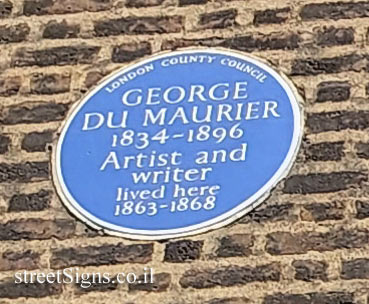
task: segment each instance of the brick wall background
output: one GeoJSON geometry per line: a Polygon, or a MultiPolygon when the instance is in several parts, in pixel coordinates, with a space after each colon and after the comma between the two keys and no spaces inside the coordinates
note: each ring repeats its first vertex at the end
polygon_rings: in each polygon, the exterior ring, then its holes
{"type": "Polygon", "coordinates": [[[235,0],[0,0],[0,303],[47,303],[198,304],[369,304],[369,106],[368,101],[369,85],[369,1],[331,2],[320,0],[235,0]],[[268,60],[290,76],[305,97],[306,123],[303,145],[292,171],[262,206],[229,227],[193,237],[163,242],[133,241],[101,235],[76,220],[65,209],[54,191],[50,175],[51,142],[57,137],[56,132],[70,107],[105,75],[137,58],[160,51],[199,45],[233,48],[268,60]],[[13,274],[19,270],[49,271],[77,265],[84,272],[103,272],[142,271],[144,266],[154,267],[157,273],[155,285],[95,285],[86,291],[74,285],[14,285],[13,274]]]}

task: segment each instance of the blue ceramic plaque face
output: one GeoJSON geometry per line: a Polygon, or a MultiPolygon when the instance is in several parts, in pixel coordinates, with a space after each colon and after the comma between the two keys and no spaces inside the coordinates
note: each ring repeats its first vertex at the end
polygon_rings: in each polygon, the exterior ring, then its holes
{"type": "Polygon", "coordinates": [[[140,239],[162,239],[198,233],[227,224],[245,214],[266,198],[272,188],[287,174],[299,147],[302,129],[301,109],[296,91],[288,80],[260,61],[236,52],[215,49],[196,49],[158,55],[116,72],[86,96],[71,112],[61,131],[54,158],[54,175],[58,192],[66,206],[77,216],[92,226],[104,229],[107,233],[140,239]]]}

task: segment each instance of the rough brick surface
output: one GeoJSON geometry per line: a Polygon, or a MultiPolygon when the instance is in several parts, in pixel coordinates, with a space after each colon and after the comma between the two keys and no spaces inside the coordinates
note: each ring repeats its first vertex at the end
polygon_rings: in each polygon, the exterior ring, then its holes
{"type": "Polygon", "coordinates": [[[99,247],[93,246],[74,248],[66,248],[53,252],[50,262],[53,268],[60,268],[76,266],[99,265],[119,264],[126,263],[146,263],[150,261],[153,250],[153,246],[151,244],[143,245],[125,245],[120,243],[116,245],[104,245],[99,247]]]}
{"type": "Polygon", "coordinates": [[[319,280],[326,281],[328,280],[327,275],[327,270],[328,266],[326,262],[309,260],[297,260],[292,263],[292,265],[295,269],[295,279],[305,281],[312,282],[310,281],[319,280]]]}
{"type": "Polygon", "coordinates": [[[269,234],[266,246],[266,251],[273,255],[296,254],[306,253],[311,250],[324,252],[325,251],[332,251],[337,249],[354,248],[361,248],[367,246],[369,238],[369,232],[365,230],[333,230],[326,233],[317,233],[313,232],[299,233],[294,234],[286,232],[277,232],[269,234]]]}
{"type": "Polygon", "coordinates": [[[10,199],[9,203],[8,212],[31,211],[41,211],[49,207],[50,203],[50,191],[42,190],[36,193],[15,195],[10,199]]]}
{"type": "Polygon", "coordinates": [[[368,159],[369,159],[369,143],[358,143],[356,146],[357,154],[359,158],[368,159]]]}
{"type": "Polygon", "coordinates": [[[150,44],[146,42],[141,42],[143,43],[133,44],[125,44],[118,46],[114,47],[112,55],[112,61],[115,62],[120,63],[132,61],[143,56],[151,54],[151,46],[150,44]]]}
{"type": "Polygon", "coordinates": [[[248,223],[252,222],[261,223],[273,222],[285,220],[294,221],[296,220],[296,216],[293,213],[293,204],[287,203],[286,204],[274,205],[267,205],[265,204],[260,206],[253,210],[243,218],[240,221],[240,223],[248,223]]]}
{"type": "Polygon", "coordinates": [[[9,250],[1,254],[0,259],[0,271],[18,270],[23,269],[31,270],[36,269],[40,267],[40,254],[36,252],[30,250],[19,252],[9,251],[9,250]]]}
{"type": "Polygon", "coordinates": [[[303,206],[303,210],[301,216],[303,220],[319,222],[329,220],[341,220],[344,218],[344,214],[345,210],[344,205],[338,202],[330,202],[328,203],[318,203],[308,204],[303,206]]]}
{"type": "Polygon", "coordinates": [[[329,292],[325,293],[319,293],[297,294],[281,294],[281,293],[270,296],[267,296],[263,304],[324,304],[357,304],[354,301],[354,296],[352,293],[336,292],[329,292]]]}
{"type": "Polygon", "coordinates": [[[18,93],[22,83],[22,78],[17,76],[10,76],[12,77],[8,77],[0,78],[0,96],[5,97],[6,97],[17,94],[18,93]]]}
{"type": "Polygon", "coordinates": [[[355,202],[356,206],[356,210],[357,212],[356,217],[360,219],[364,219],[369,217],[369,202],[366,202],[358,200],[358,201],[355,202]]]}
{"type": "Polygon", "coordinates": [[[14,26],[0,26],[0,44],[3,44],[12,43],[24,41],[27,37],[30,31],[29,27],[26,23],[22,23],[14,26]]]}
{"type": "Polygon", "coordinates": [[[182,240],[184,241],[171,242],[166,245],[164,261],[169,262],[175,263],[182,262],[186,262],[198,259],[200,258],[203,242],[201,241],[196,241],[182,240]]]}
{"type": "Polygon", "coordinates": [[[352,28],[338,28],[330,27],[325,29],[318,32],[317,40],[317,44],[321,46],[326,46],[343,45],[352,44],[354,41],[354,29],[352,28]]]}
{"type": "Polygon", "coordinates": [[[28,163],[12,164],[4,163],[0,163],[0,183],[8,182],[7,183],[16,181],[21,182],[28,182],[36,180],[46,180],[49,176],[49,162],[26,162],[28,163]]]}
{"type": "Polygon", "coordinates": [[[13,3],[7,0],[3,0],[5,1],[0,1],[0,18],[4,18],[9,16],[11,14],[13,7],[13,3]]]}
{"type": "Polygon", "coordinates": [[[235,25],[235,19],[237,15],[237,10],[233,9],[229,9],[231,10],[225,10],[219,11],[203,14],[200,17],[199,24],[201,28],[206,29],[211,29],[224,28],[235,25]]]}
{"type": "Polygon", "coordinates": [[[351,188],[357,188],[361,186],[363,182],[368,181],[368,177],[367,174],[358,172],[332,172],[332,173],[300,175],[292,176],[286,180],[285,184],[284,193],[299,193],[303,194],[314,193],[322,193],[339,191],[344,190],[351,188]]]}
{"type": "Polygon", "coordinates": [[[348,82],[323,82],[319,84],[318,89],[316,102],[323,102],[330,101],[334,102],[345,101],[349,99],[350,98],[350,94],[351,86],[348,82]]]}
{"type": "Polygon", "coordinates": [[[41,152],[46,150],[46,146],[47,144],[52,142],[52,132],[47,130],[48,131],[42,132],[32,132],[26,135],[23,139],[21,146],[21,148],[27,151],[28,152],[41,152]]]}
{"type": "Polygon", "coordinates": [[[4,154],[9,151],[9,146],[11,142],[11,141],[10,137],[9,137],[5,135],[1,135],[0,133],[0,154],[4,154]]]}
{"type": "Polygon", "coordinates": [[[256,11],[254,15],[254,21],[253,21],[255,25],[268,24],[280,24],[286,21],[291,10],[288,6],[284,8],[276,9],[274,10],[270,9],[262,11],[256,11]]]}
{"type": "Polygon", "coordinates": [[[336,20],[340,19],[361,18],[369,16],[369,6],[367,2],[362,1],[357,3],[353,2],[340,2],[308,4],[302,8],[300,15],[303,20],[326,19],[331,19],[336,20]]]}
{"type": "Polygon", "coordinates": [[[157,292],[162,292],[167,290],[170,285],[171,279],[171,275],[168,273],[158,273],[153,276],[153,282],[155,283],[145,283],[145,276],[140,276],[137,281],[142,283],[129,284],[129,290],[132,291],[136,291],[157,292]]]}
{"type": "Polygon", "coordinates": [[[23,297],[30,298],[42,298],[61,294],[63,290],[61,284],[53,284],[45,283],[43,284],[35,282],[31,283],[14,284],[14,277],[4,282],[0,283],[0,298],[7,298],[14,299],[23,297]]]}
{"type": "Polygon", "coordinates": [[[342,269],[341,276],[342,278],[347,280],[354,279],[369,279],[369,259],[356,259],[354,260],[348,261],[344,261],[342,265],[342,269]]]}
{"type": "Polygon", "coordinates": [[[184,288],[190,287],[199,289],[206,288],[210,288],[216,286],[233,286],[242,285],[253,282],[276,281],[280,281],[280,276],[279,265],[274,264],[253,267],[239,267],[237,266],[221,267],[217,269],[208,269],[204,271],[197,272],[192,270],[185,273],[183,277],[180,280],[180,285],[184,288]]]}
{"type": "Polygon", "coordinates": [[[344,143],[345,142],[341,141],[339,142],[338,142],[321,143],[309,145],[304,151],[306,160],[309,161],[340,161],[345,154],[344,151],[344,143]]]}
{"type": "Polygon", "coordinates": [[[244,234],[238,234],[234,235],[228,236],[222,238],[219,242],[219,246],[215,254],[219,257],[228,257],[247,256],[252,253],[252,248],[254,244],[254,238],[252,235],[244,234]]]}

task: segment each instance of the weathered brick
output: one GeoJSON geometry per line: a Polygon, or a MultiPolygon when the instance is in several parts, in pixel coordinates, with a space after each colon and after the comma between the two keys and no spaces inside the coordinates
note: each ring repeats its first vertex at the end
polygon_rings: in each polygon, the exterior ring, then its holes
{"type": "Polygon", "coordinates": [[[0,154],[4,154],[8,152],[9,151],[9,147],[11,143],[11,140],[9,136],[3,135],[0,134],[0,154]]]}
{"type": "Polygon", "coordinates": [[[34,281],[33,283],[24,283],[16,284],[13,277],[4,282],[0,283],[0,298],[7,298],[14,299],[22,297],[31,298],[41,298],[62,294],[62,285],[55,283],[48,283],[46,282],[42,284],[34,281]]]}
{"type": "Polygon", "coordinates": [[[230,257],[245,256],[249,256],[252,252],[252,248],[254,245],[254,237],[249,234],[233,234],[235,235],[226,236],[220,239],[219,242],[220,244],[215,254],[219,257],[230,257]]]}
{"type": "Polygon", "coordinates": [[[68,46],[57,47],[45,49],[37,49],[23,48],[17,49],[13,55],[11,64],[14,67],[35,66],[34,65],[43,67],[44,66],[57,65],[61,66],[65,65],[88,64],[94,62],[100,50],[100,47],[94,46],[82,45],[77,46],[68,46]]]}
{"type": "Polygon", "coordinates": [[[23,123],[38,123],[54,121],[62,120],[65,116],[68,109],[68,106],[64,104],[47,103],[34,106],[29,105],[25,106],[20,106],[11,107],[7,109],[2,114],[2,118],[0,115],[0,123],[11,125],[23,123]]]}
{"type": "Polygon", "coordinates": [[[19,240],[23,239],[32,240],[40,240],[49,239],[53,237],[60,239],[66,239],[72,236],[75,230],[75,225],[74,221],[64,219],[48,220],[43,220],[38,218],[24,219],[16,220],[5,223],[0,224],[0,240],[19,240]]]}
{"type": "Polygon", "coordinates": [[[341,278],[346,279],[344,280],[359,279],[369,279],[369,259],[361,258],[347,261],[343,261],[342,265],[341,278]]]}
{"type": "Polygon", "coordinates": [[[135,7],[133,8],[148,7],[157,6],[161,5],[164,1],[165,0],[127,0],[126,4],[125,2],[126,7],[135,7]]]}
{"type": "Polygon", "coordinates": [[[17,94],[19,91],[21,87],[22,83],[22,78],[18,76],[8,76],[10,77],[5,77],[1,79],[0,80],[0,96],[6,97],[17,94]]]}
{"type": "Polygon", "coordinates": [[[80,247],[61,249],[53,252],[50,262],[53,268],[62,268],[76,266],[85,266],[92,265],[92,266],[117,264],[128,263],[146,263],[151,261],[153,250],[153,244],[148,244],[126,245],[119,243],[116,245],[108,245],[80,247]]]}
{"type": "Polygon", "coordinates": [[[293,62],[291,70],[291,75],[296,76],[305,76],[323,74],[337,73],[350,71],[354,71],[359,72],[367,69],[366,65],[367,63],[366,58],[363,56],[355,54],[340,56],[328,58],[317,58],[297,59],[293,62]]]}
{"type": "Polygon", "coordinates": [[[346,101],[350,98],[351,90],[351,86],[348,82],[344,81],[345,82],[335,81],[331,81],[327,82],[323,82],[318,85],[317,97],[316,102],[323,102],[330,101],[335,102],[346,101]]]}
{"type": "Polygon", "coordinates": [[[244,297],[233,297],[229,298],[216,298],[205,302],[205,304],[247,304],[251,303],[249,299],[244,297]]]}
{"type": "Polygon", "coordinates": [[[289,16],[290,11],[291,11],[289,7],[283,7],[285,8],[275,9],[270,9],[261,11],[257,11],[254,13],[254,17],[253,24],[257,26],[261,24],[280,24],[286,22],[289,16]]]}
{"type": "Polygon", "coordinates": [[[318,293],[296,294],[284,294],[280,293],[268,296],[264,300],[263,304],[356,304],[353,293],[337,292],[328,292],[326,293],[318,293]]]}
{"type": "Polygon", "coordinates": [[[204,4],[205,4],[209,1],[207,0],[179,0],[179,6],[195,5],[204,4]]]}
{"type": "Polygon", "coordinates": [[[9,16],[11,14],[13,7],[13,3],[7,0],[3,0],[5,1],[0,1],[0,18],[4,18],[9,16]]]}
{"type": "Polygon", "coordinates": [[[347,19],[358,18],[369,17],[369,2],[360,2],[332,2],[312,4],[305,5],[302,9],[300,13],[300,17],[304,20],[329,19],[337,20],[340,19],[347,19]]]}
{"type": "Polygon", "coordinates": [[[329,46],[342,45],[346,45],[354,43],[355,38],[354,37],[354,29],[350,27],[351,28],[338,28],[330,27],[322,30],[318,31],[317,36],[317,44],[320,46],[329,46]]]}
{"type": "Polygon", "coordinates": [[[91,71],[87,73],[84,84],[85,84],[86,87],[89,88],[97,84],[105,75],[105,73],[100,71],[91,71]]]}
{"type": "Polygon", "coordinates": [[[225,286],[223,287],[242,285],[253,282],[261,282],[274,281],[276,282],[280,280],[280,265],[275,263],[271,264],[253,267],[243,266],[244,267],[236,266],[221,267],[214,269],[209,269],[202,271],[192,270],[186,271],[180,280],[180,285],[184,288],[192,287],[198,289],[215,287],[216,286],[225,286]]]}
{"type": "Polygon", "coordinates": [[[170,242],[165,246],[165,252],[164,261],[167,262],[176,263],[192,261],[200,258],[201,252],[203,245],[203,241],[180,240],[182,241],[170,242]]]}
{"type": "Polygon", "coordinates": [[[22,23],[17,25],[12,26],[4,25],[5,26],[0,26],[0,44],[4,44],[20,42],[25,41],[30,31],[29,27],[26,23],[22,23]]]}
{"type": "Polygon", "coordinates": [[[327,281],[327,271],[328,265],[327,263],[323,261],[303,260],[296,260],[294,261],[293,261],[292,265],[295,269],[295,279],[300,280],[311,282],[311,281],[318,280],[327,281]]]}
{"type": "Polygon", "coordinates": [[[129,284],[128,287],[129,291],[136,291],[157,292],[162,292],[167,290],[170,285],[171,281],[171,275],[168,273],[157,273],[159,274],[154,274],[153,279],[153,283],[145,283],[145,278],[144,276],[140,276],[137,281],[133,284],[129,284]]]}
{"type": "Polygon", "coordinates": [[[0,183],[7,182],[7,183],[12,182],[27,182],[41,180],[45,180],[49,178],[49,162],[27,162],[25,163],[0,163],[0,183]]]}
{"type": "Polygon", "coordinates": [[[112,61],[118,63],[130,62],[136,59],[152,53],[152,51],[150,43],[146,42],[140,42],[142,43],[128,44],[123,44],[119,46],[114,47],[112,55],[112,61]]]}
{"type": "Polygon", "coordinates": [[[315,203],[311,204],[303,205],[301,215],[302,220],[319,222],[329,220],[340,220],[344,219],[344,213],[345,209],[344,205],[338,202],[330,202],[326,203],[315,203]]]}
{"type": "Polygon", "coordinates": [[[25,251],[21,252],[16,252],[8,250],[2,253],[0,257],[0,270],[3,271],[15,270],[24,269],[31,270],[36,269],[40,267],[40,254],[30,250],[25,251]]]}
{"type": "Polygon", "coordinates": [[[357,112],[351,111],[337,111],[333,112],[328,112],[308,114],[306,123],[308,128],[311,133],[316,133],[332,131],[339,131],[347,129],[357,130],[361,130],[365,129],[369,127],[369,111],[361,111],[357,112]]]}
{"type": "Polygon", "coordinates": [[[355,147],[357,152],[358,157],[361,158],[365,159],[369,159],[369,143],[357,143],[355,147]]]}
{"type": "Polygon", "coordinates": [[[28,152],[43,152],[46,150],[46,146],[47,144],[52,142],[52,139],[53,135],[52,131],[45,131],[43,132],[32,132],[28,134],[26,134],[22,141],[21,147],[22,149],[27,151],[28,152]]]}
{"type": "Polygon", "coordinates": [[[55,94],[68,92],[70,89],[71,76],[69,73],[59,74],[54,74],[56,73],[50,74],[36,73],[32,74],[30,88],[31,86],[31,93],[36,94],[55,94]]]}
{"type": "Polygon", "coordinates": [[[80,26],[78,25],[69,25],[64,19],[62,22],[58,22],[53,20],[54,21],[49,21],[46,25],[43,32],[43,38],[50,39],[57,39],[72,38],[76,38],[78,35],[80,31],[80,26]]]}
{"type": "Polygon", "coordinates": [[[277,232],[269,234],[267,237],[266,251],[273,255],[305,254],[309,251],[321,251],[319,252],[338,250],[336,249],[358,248],[362,248],[368,245],[369,237],[369,232],[366,230],[332,230],[326,233],[308,232],[293,233],[285,232],[277,232]]]}
{"type": "Polygon", "coordinates": [[[12,196],[9,203],[8,212],[32,211],[41,211],[49,207],[50,203],[50,191],[40,190],[39,192],[27,194],[19,194],[12,196]]]}
{"type": "Polygon", "coordinates": [[[128,35],[147,34],[152,34],[173,33],[180,32],[182,28],[183,24],[183,17],[179,16],[166,16],[164,17],[129,17],[117,19],[103,20],[96,22],[94,26],[95,35],[99,37],[109,36],[114,35],[120,35],[124,34],[128,35]]]}
{"type": "Polygon", "coordinates": [[[307,161],[340,161],[345,154],[344,151],[344,143],[345,142],[341,141],[339,142],[326,142],[315,144],[310,145],[308,146],[304,149],[305,159],[307,161]]]}
{"type": "Polygon", "coordinates": [[[293,204],[289,203],[285,204],[272,205],[264,204],[253,210],[240,220],[239,223],[244,223],[255,222],[259,223],[270,222],[280,221],[284,220],[293,221],[297,218],[293,213],[293,204]]]}
{"type": "Polygon", "coordinates": [[[201,29],[216,29],[230,27],[235,25],[236,23],[237,11],[236,9],[227,9],[229,10],[225,10],[208,13],[202,14],[200,15],[199,24],[201,29]]]}
{"type": "Polygon", "coordinates": [[[358,200],[355,202],[356,208],[356,212],[357,210],[356,217],[356,218],[360,219],[364,219],[369,217],[369,202],[366,202],[358,200]]]}
{"type": "Polygon", "coordinates": [[[165,41],[162,46],[162,50],[169,49],[174,49],[182,47],[197,46],[225,47],[247,52],[271,50],[279,50],[283,49],[290,50],[295,49],[299,47],[300,37],[295,34],[281,34],[273,34],[265,35],[259,34],[243,36],[238,36],[233,38],[225,39],[216,37],[204,39],[182,39],[165,41]]]}
{"type": "Polygon", "coordinates": [[[297,175],[289,177],[285,182],[285,186],[283,190],[284,193],[295,194],[322,193],[333,192],[337,191],[346,190],[350,188],[360,188],[364,182],[368,182],[368,175],[360,172],[353,172],[347,171],[345,172],[319,173],[315,173],[306,175],[297,175]]]}
{"type": "Polygon", "coordinates": [[[96,277],[95,281],[91,278],[83,280],[83,283],[81,276],[80,279],[79,283],[75,283],[75,286],[77,290],[77,293],[101,292],[105,292],[112,291],[117,289],[119,285],[118,281],[115,279],[110,280],[110,282],[105,283],[102,277],[100,282],[98,277],[97,279],[96,277]]]}
{"type": "Polygon", "coordinates": [[[86,11],[95,12],[107,10],[111,8],[113,4],[111,0],[83,0],[85,1],[77,0],[25,0],[23,10],[24,15],[28,16],[35,15],[57,14],[76,13],[86,11]]]}

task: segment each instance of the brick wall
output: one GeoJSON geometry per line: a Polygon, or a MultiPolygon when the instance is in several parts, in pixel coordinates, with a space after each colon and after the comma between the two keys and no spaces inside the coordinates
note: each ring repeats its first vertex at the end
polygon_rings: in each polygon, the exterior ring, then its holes
{"type": "Polygon", "coordinates": [[[331,2],[320,0],[238,0],[0,0],[0,303],[51,303],[193,304],[369,304],[369,104],[369,46],[369,1],[331,2]],[[170,50],[188,46],[218,46],[240,50],[266,59],[290,76],[305,98],[306,124],[303,145],[292,171],[265,203],[233,225],[195,237],[163,242],[132,241],[103,235],[90,229],[68,213],[56,195],[50,176],[50,156],[56,132],[71,106],[106,74],[138,58],[163,50],[170,50]],[[95,285],[86,291],[74,285],[15,285],[12,277],[17,270],[48,271],[77,265],[81,271],[118,273],[124,271],[142,271],[144,266],[154,267],[157,273],[155,285],[95,285]]]}

